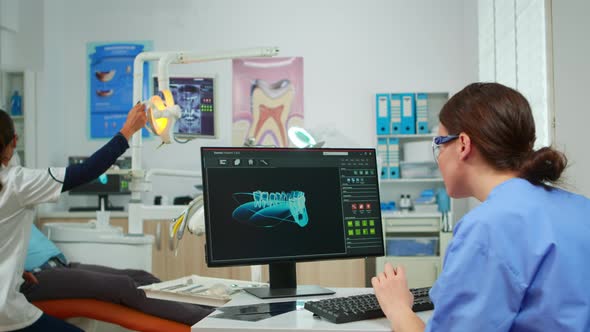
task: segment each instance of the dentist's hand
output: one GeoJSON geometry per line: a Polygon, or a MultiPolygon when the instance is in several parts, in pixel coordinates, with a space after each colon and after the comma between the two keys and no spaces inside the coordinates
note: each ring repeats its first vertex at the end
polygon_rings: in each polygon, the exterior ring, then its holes
{"type": "Polygon", "coordinates": [[[120,131],[126,138],[128,141],[134,133],[142,128],[146,125],[147,120],[147,116],[145,110],[145,104],[139,103],[134,106],[129,112],[126,121],[123,126],[123,127],[120,131]]]}

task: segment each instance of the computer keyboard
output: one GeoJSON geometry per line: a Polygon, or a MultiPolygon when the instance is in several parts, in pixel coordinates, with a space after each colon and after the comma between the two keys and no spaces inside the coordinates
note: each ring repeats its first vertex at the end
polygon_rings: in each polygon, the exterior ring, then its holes
{"type": "MultiPolygon", "coordinates": [[[[368,319],[385,317],[374,294],[364,294],[354,296],[330,298],[317,301],[309,301],[305,303],[304,308],[325,319],[336,324],[368,319]]],[[[412,309],[415,312],[430,310],[435,308],[429,297],[428,293],[431,287],[426,287],[422,288],[415,288],[410,290],[414,296],[414,303],[412,309]]]]}

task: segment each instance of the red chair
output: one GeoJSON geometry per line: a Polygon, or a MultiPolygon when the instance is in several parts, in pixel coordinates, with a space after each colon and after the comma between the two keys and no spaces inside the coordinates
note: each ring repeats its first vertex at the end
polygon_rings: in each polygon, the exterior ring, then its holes
{"type": "Polygon", "coordinates": [[[32,303],[47,314],[57,318],[64,319],[79,317],[83,317],[116,324],[131,330],[150,332],[159,332],[163,331],[172,332],[190,332],[190,326],[173,321],[149,315],[128,307],[112,303],[91,299],[60,299],[52,300],[36,301],[32,303]]]}

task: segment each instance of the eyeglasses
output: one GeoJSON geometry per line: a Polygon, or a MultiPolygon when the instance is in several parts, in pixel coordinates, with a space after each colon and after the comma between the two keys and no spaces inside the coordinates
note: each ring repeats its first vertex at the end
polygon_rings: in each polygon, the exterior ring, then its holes
{"type": "Polygon", "coordinates": [[[450,135],[446,136],[437,136],[433,138],[432,143],[432,148],[434,160],[438,163],[438,158],[440,154],[440,146],[450,142],[460,137],[458,136],[460,135],[450,135]]]}

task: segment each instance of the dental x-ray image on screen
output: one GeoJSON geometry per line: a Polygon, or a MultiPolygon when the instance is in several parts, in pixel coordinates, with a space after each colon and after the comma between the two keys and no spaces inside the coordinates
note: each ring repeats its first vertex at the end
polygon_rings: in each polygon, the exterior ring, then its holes
{"type": "MultiPolygon", "coordinates": [[[[170,77],[170,81],[169,86],[175,102],[181,109],[181,118],[177,120],[173,129],[175,137],[183,138],[206,137],[215,137],[215,114],[214,79],[209,77],[170,77]]],[[[154,94],[159,93],[157,78],[154,78],[154,94]]]]}

